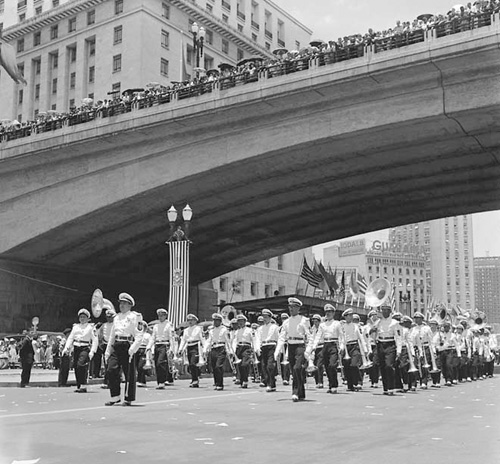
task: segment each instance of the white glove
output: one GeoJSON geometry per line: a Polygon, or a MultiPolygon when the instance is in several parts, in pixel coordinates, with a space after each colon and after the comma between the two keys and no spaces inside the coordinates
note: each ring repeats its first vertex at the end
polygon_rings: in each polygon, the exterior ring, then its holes
{"type": "Polygon", "coordinates": [[[278,362],[280,357],[280,353],[279,352],[275,352],[274,355],[275,362],[276,361],[278,362]]]}
{"type": "Polygon", "coordinates": [[[256,355],[258,358],[261,354],[261,350],[259,349],[260,350],[256,350],[256,355]]]}
{"type": "Polygon", "coordinates": [[[89,360],[92,360],[94,356],[94,354],[95,353],[91,352],[89,354],[89,360]]]}
{"type": "Polygon", "coordinates": [[[110,356],[110,352],[109,354],[106,350],[104,358],[106,364],[108,361],[110,356]]]}
{"type": "Polygon", "coordinates": [[[128,352],[129,356],[129,357],[133,357],[134,353],[135,352],[131,349],[133,348],[129,348],[128,352]]]}

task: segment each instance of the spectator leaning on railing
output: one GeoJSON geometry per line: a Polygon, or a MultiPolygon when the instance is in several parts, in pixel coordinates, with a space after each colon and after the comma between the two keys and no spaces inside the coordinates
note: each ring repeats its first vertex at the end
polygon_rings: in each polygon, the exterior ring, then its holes
{"type": "Polygon", "coordinates": [[[368,46],[376,53],[425,41],[426,31],[434,30],[437,38],[492,24],[490,17],[500,11],[500,0],[479,0],[464,6],[453,7],[447,14],[424,14],[411,21],[402,22],[398,20],[393,28],[376,32],[371,28],[364,34],[354,34],[325,42],[319,41],[311,42],[311,46],[298,50],[281,50],[274,59],[249,59],[239,66],[219,65],[221,71],[209,70],[206,75],[189,81],[177,82],[168,87],[156,83],[148,84],[145,89],[133,89],[113,98],[95,101],[89,98],[83,99],[82,106],[71,108],[69,112],[61,113],[54,111],[38,114],[34,120],[25,122],[0,120],[0,142],[26,137],[32,134],[56,130],[66,125],[76,125],[100,118],[110,117],[130,111],[167,103],[175,99],[184,99],[212,92],[216,85],[221,90],[259,80],[259,76],[275,77],[308,69],[313,60],[317,60],[317,65],[322,66],[363,56],[368,46]]]}

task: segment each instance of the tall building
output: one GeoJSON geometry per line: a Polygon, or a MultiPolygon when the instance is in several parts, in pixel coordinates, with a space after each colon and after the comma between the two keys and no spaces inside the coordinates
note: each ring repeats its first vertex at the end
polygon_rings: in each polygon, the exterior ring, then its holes
{"type": "Polygon", "coordinates": [[[404,245],[414,245],[423,247],[425,255],[426,288],[428,293],[433,299],[435,303],[441,303],[449,305],[458,305],[464,309],[471,309],[475,308],[473,260],[473,243],[472,220],[471,215],[464,215],[397,227],[390,230],[389,235],[389,242],[404,245]]]}
{"type": "MultiPolygon", "coordinates": [[[[218,304],[223,305],[243,301],[272,297],[278,295],[305,294],[307,283],[299,277],[304,255],[310,265],[313,261],[312,247],[297,251],[282,255],[230,272],[212,280],[214,289],[218,292],[218,304]]],[[[309,287],[306,293],[313,294],[313,289],[309,287]]]]}
{"type": "Polygon", "coordinates": [[[425,257],[423,248],[415,245],[407,245],[391,243],[386,243],[376,240],[368,247],[365,239],[341,241],[339,245],[334,245],[323,250],[323,259],[324,265],[336,271],[338,283],[344,274],[344,283],[347,290],[350,286],[351,274],[355,280],[358,274],[364,277],[368,285],[374,280],[381,277],[391,282],[395,291],[395,299],[396,309],[404,314],[413,315],[416,311],[425,312],[428,295],[425,283],[425,257]]]}
{"type": "Polygon", "coordinates": [[[476,302],[475,308],[486,313],[488,323],[500,323],[500,257],[479,257],[474,259],[475,298],[476,302]]]}
{"type": "Polygon", "coordinates": [[[109,93],[144,87],[148,83],[154,82],[167,86],[172,82],[188,79],[196,66],[192,28],[194,22],[205,29],[204,52],[199,65],[207,69],[216,68],[222,62],[233,64],[249,56],[272,57],[272,50],[278,47],[299,48],[309,43],[312,31],[269,0],[0,0],[0,21],[3,39],[13,45],[17,52],[17,59],[28,85],[16,85],[4,71],[0,71],[0,118],[30,120],[40,112],[52,110],[63,112],[74,106],[79,106],[83,98],[91,97],[96,100],[109,98],[109,93]]]}

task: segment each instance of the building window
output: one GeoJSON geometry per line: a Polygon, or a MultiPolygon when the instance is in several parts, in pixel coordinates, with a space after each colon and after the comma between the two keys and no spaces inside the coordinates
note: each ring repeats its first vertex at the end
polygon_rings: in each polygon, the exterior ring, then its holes
{"type": "Polygon", "coordinates": [[[117,94],[119,95],[121,91],[121,83],[119,82],[117,83],[113,83],[112,88],[112,92],[113,94],[117,94]]]}
{"type": "Polygon", "coordinates": [[[39,46],[41,43],[41,31],[35,31],[33,35],[33,46],[39,46]]]}
{"type": "Polygon", "coordinates": [[[95,23],[95,10],[92,10],[87,13],[87,25],[91,25],[95,23]]]}
{"type": "Polygon", "coordinates": [[[19,22],[23,22],[26,18],[26,14],[25,13],[21,13],[23,14],[20,14],[18,20],[19,18],[19,22]]]}
{"type": "Polygon", "coordinates": [[[69,53],[69,58],[71,63],[75,62],[76,60],[76,47],[71,47],[68,49],[69,53]]]}
{"type": "Polygon", "coordinates": [[[93,83],[95,80],[95,66],[90,66],[89,69],[89,83],[93,83]]]}
{"type": "Polygon", "coordinates": [[[250,285],[250,292],[251,296],[255,296],[254,297],[258,296],[258,283],[256,282],[251,282],[250,285]]]}
{"type": "Polygon", "coordinates": [[[22,38],[17,41],[17,52],[19,53],[24,51],[24,38],[22,38]]]}
{"type": "Polygon", "coordinates": [[[238,31],[241,33],[243,32],[243,25],[239,24],[237,26],[238,31]]]}
{"type": "Polygon", "coordinates": [[[161,58],[160,69],[160,73],[164,76],[168,77],[169,67],[169,63],[167,59],[161,58]]]}
{"type": "Polygon", "coordinates": [[[211,4],[207,3],[206,6],[206,11],[210,13],[214,12],[213,11],[213,8],[211,4]]]}
{"type": "Polygon", "coordinates": [[[227,290],[227,278],[224,277],[219,279],[219,291],[226,292],[227,290]]]}
{"type": "Polygon", "coordinates": [[[41,62],[39,58],[38,60],[34,60],[33,65],[34,63],[34,73],[35,75],[39,75],[41,71],[41,62]]]}
{"type": "Polygon", "coordinates": [[[89,56],[93,56],[95,55],[96,47],[95,39],[91,39],[93,40],[88,41],[89,55],[89,56]]]}
{"type": "Polygon", "coordinates": [[[237,60],[238,62],[242,60],[244,57],[244,51],[242,49],[238,48],[237,51],[237,60]]]}
{"type": "Polygon", "coordinates": [[[252,40],[256,42],[257,40],[257,35],[254,33],[252,33],[252,40]]]}
{"type": "Polygon", "coordinates": [[[20,89],[18,93],[18,104],[22,104],[23,102],[23,89],[20,89]]]}
{"type": "Polygon", "coordinates": [[[270,50],[271,46],[272,45],[268,42],[265,43],[265,48],[268,50],[270,50]]]}
{"type": "Polygon", "coordinates": [[[58,82],[57,78],[54,78],[52,81],[52,94],[57,94],[57,80],[58,82]]]}
{"type": "Polygon", "coordinates": [[[122,71],[121,70],[122,64],[122,58],[120,53],[119,55],[117,55],[113,56],[113,73],[122,71]]]}
{"type": "Polygon", "coordinates": [[[228,23],[228,19],[229,19],[227,15],[225,14],[223,14],[222,17],[223,22],[228,23]]]}
{"type": "Polygon", "coordinates": [[[271,286],[270,284],[266,284],[265,287],[265,297],[267,298],[271,297],[271,293],[272,291],[271,286]]]}
{"type": "Polygon", "coordinates": [[[52,67],[53,69],[57,69],[58,67],[58,54],[56,53],[54,54],[52,54],[52,67]]]}
{"type": "Polygon", "coordinates": [[[283,270],[283,257],[281,254],[279,257],[278,255],[277,262],[278,260],[277,264],[278,270],[283,270]]]}
{"type": "Polygon", "coordinates": [[[76,17],[75,17],[68,19],[68,32],[70,33],[76,31],[76,17]]]}
{"type": "Polygon", "coordinates": [[[230,53],[229,52],[229,41],[225,39],[222,39],[222,52],[226,54],[230,53]]]}
{"type": "Polygon", "coordinates": [[[264,262],[264,266],[267,268],[270,268],[270,260],[268,259],[267,258],[264,262]]]}
{"type": "Polygon", "coordinates": [[[205,35],[205,42],[208,44],[212,45],[213,43],[213,33],[211,30],[207,29],[206,28],[205,35]]]}
{"type": "Polygon", "coordinates": [[[123,0],[115,0],[115,15],[121,14],[123,11],[123,0]]]}
{"type": "Polygon", "coordinates": [[[35,100],[38,100],[40,96],[40,84],[36,84],[35,87],[34,96],[35,100]]]}
{"type": "Polygon", "coordinates": [[[164,48],[168,49],[169,47],[169,34],[167,31],[163,30],[161,32],[161,46],[164,48]]]}
{"type": "Polygon", "coordinates": [[[76,73],[74,72],[73,71],[70,75],[70,89],[74,89],[76,84],[76,73]]]}
{"type": "Polygon", "coordinates": [[[35,8],[35,15],[40,15],[42,12],[42,6],[39,6],[35,8]]]}
{"type": "Polygon", "coordinates": [[[194,51],[192,47],[193,46],[187,45],[186,50],[186,62],[189,66],[192,62],[192,56],[194,52],[194,51]]]}
{"type": "Polygon", "coordinates": [[[57,39],[58,37],[58,25],[56,24],[57,25],[53,25],[50,30],[50,36],[51,40],[57,39]]]}
{"type": "Polygon", "coordinates": [[[122,33],[123,29],[121,25],[114,28],[113,44],[115,45],[118,44],[122,42],[122,33]]]}
{"type": "Polygon", "coordinates": [[[162,3],[162,16],[167,19],[170,19],[170,7],[168,4],[164,3],[162,3]]]}
{"type": "Polygon", "coordinates": [[[52,0],[52,6],[55,7],[59,6],[59,2],[60,4],[59,0],[52,0]]]}

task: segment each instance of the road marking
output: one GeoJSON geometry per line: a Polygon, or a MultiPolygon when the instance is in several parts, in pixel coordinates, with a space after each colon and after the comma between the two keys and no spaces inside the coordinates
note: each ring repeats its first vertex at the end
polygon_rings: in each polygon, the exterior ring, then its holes
{"type": "MultiPolygon", "coordinates": [[[[114,406],[106,406],[102,405],[102,406],[83,408],[78,408],[38,412],[1,415],[0,414],[0,419],[27,417],[54,414],[60,414],[76,412],[82,412],[105,409],[107,410],[116,409],[122,405],[114,406]]],[[[171,403],[185,401],[202,400],[207,399],[224,398],[254,394],[260,392],[256,390],[256,391],[232,393],[220,395],[222,394],[197,397],[179,398],[138,403],[138,405],[145,405],[171,403]]]]}

